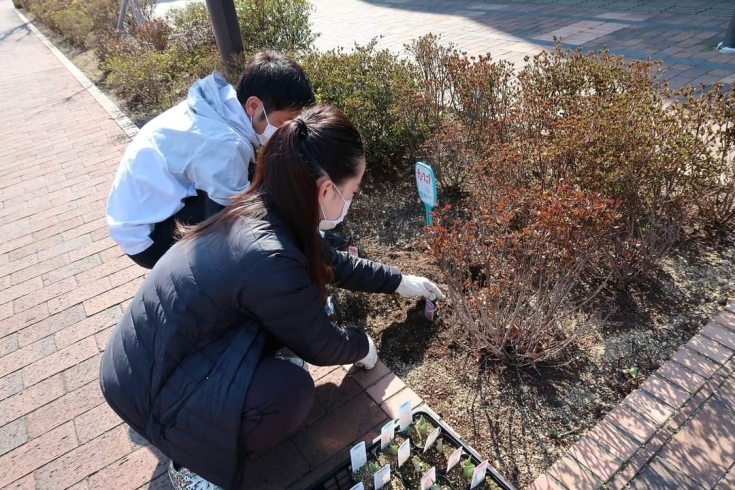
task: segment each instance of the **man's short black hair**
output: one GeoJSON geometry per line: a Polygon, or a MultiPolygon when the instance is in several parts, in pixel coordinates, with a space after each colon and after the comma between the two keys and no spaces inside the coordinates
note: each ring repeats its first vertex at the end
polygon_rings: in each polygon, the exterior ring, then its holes
{"type": "Polygon", "coordinates": [[[293,60],[280,53],[272,51],[259,51],[253,55],[245,69],[236,88],[237,96],[240,103],[244,104],[249,97],[254,96],[262,100],[267,112],[288,109],[301,109],[314,103],[315,98],[311,84],[307,75],[301,66],[293,60]]]}

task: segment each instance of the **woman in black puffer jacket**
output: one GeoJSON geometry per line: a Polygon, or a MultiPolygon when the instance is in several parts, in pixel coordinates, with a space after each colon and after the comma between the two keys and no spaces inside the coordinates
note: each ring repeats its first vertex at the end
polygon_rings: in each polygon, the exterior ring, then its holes
{"type": "Polygon", "coordinates": [[[102,359],[100,382],[107,402],[127,423],[172,460],[171,476],[176,488],[237,488],[248,483],[240,481],[241,462],[246,455],[276,445],[303,424],[312,404],[314,385],[307,371],[288,361],[272,356],[277,347],[286,347],[307,362],[318,365],[358,363],[369,369],[378,361],[373,341],[362,330],[334,326],[324,311],[327,284],[355,291],[443,298],[438,288],[425,278],[403,275],[396,269],[326,248],[316,229],[330,229],[343,219],[365,171],[364,150],[359,133],[343,112],[327,106],[316,106],[281,127],[262,150],[253,184],[218,215],[183,232],[184,236],[153,268],[114,331],[102,359]]]}

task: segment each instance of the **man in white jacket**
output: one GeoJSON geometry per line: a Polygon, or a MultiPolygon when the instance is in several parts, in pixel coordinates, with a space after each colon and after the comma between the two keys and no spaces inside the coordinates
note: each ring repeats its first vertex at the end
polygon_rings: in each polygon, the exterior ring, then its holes
{"type": "Polygon", "coordinates": [[[175,242],[176,221],[191,225],[207,219],[228,204],[230,198],[248,188],[253,169],[255,147],[265,144],[269,137],[286,121],[298,115],[304,107],[314,102],[313,90],[306,74],[296,62],[278,53],[260,51],[250,60],[236,88],[229,85],[220,73],[216,72],[192,84],[186,100],[161,114],[143,126],[126,150],[113,182],[106,209],[107,222],[110,235],[130,258],[142,267],[152,268],[158,260],[175,242]]]}

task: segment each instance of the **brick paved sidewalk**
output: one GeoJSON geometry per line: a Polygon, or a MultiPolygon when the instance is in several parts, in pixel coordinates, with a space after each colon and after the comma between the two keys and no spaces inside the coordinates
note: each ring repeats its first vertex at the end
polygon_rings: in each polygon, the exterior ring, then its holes
{"type": "Polygon", "coordinates": [[[579,490],[603,488],[662,489],[735,489],[735,304],[732,304],[709,324],[610,413],[592,430],[579,440],[548,472],[537,479],[528,490],[561,489],[579,490]]]}
{"type": "Polygon", "coordinates": [[[101,488],[140,486],[162,469],[158,455],[139,445],[103,403],[97,380],[100,354],[110,330],[141,281],[144,271],[129,262],[106,234],[104,207],[111,180],[128,138],[108,114],[10,8],[11,2],[0,2],[0,94],[0,126],[2,130],[0,150],[0,488],[26,489],[101,488]]]}
{"type": "MultiPolygon", "coordinates": [[[[98,362],[110,331],[142,279],[144,271],[131,263],[106,235],[103,209],[109,185],[129,136],[10,9],[10,2],[0,3],[0,61],[2,65],[0,119],[4,133],[0,147],[0,488],[25,489],[86,488],[171,488],[163,474],[167,460],[129,431],[103,403],[97,384],[98,362]]],[[[735,59],[707,49],[720,38],[729,17],[720,3],[690,2],[691,11],[622,9],[614,1],[578,2],[577,6],[543,5],[539,2],[485,3],[396,0],[392,2],[334,1],[316,0],[315,30],[324,34],[318,43],[323,49],[388,33],[380,45],[397,49],[414,37],[432,30],[473,53],[488,51],[513,62],[548,46],[551,33],[566,35],[567,41],[590,47],[605,43],[628,56],[653,55],[664,59],[677,76],[676,83],[735,79],[735,59]]],[[[550,487],[595,488],[608,476],[620,485],[632,477],[635,488],[658,488],[655,478],[678,478],[682,489],[695,480],[708,483],[724,474],[733,462],[734,403],[732,316],[723,316],[703,333],[618,408],[543,478],[550,487]],[[565,473],[565,465],[577,467],[565,473]]],[[[371,373],[349,373],[342,367],[312,370],[317,383],[317,400],[306,427],[290,440],[249,464],[254,488],[302,488],[347,454],[345,448],[358,440],[373,437],[403,399],[421,400],[382,365],[371,373]]]]}

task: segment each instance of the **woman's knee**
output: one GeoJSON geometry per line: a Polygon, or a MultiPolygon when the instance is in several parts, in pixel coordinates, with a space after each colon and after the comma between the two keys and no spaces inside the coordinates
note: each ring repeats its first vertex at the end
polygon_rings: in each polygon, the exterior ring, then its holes
{"type": "Polygon", "coordinates": [[[240,442],[244,451],[250,453],[264,450],[276,445],[302,426],[310,411],[313,401],[315,388],[313,380],[307,371],[287,361],[270,358],[262,361],[257,370],[247,396],[240,434],[240,442]]]}
{"type": "Polygon", "coordinates": [[[292,414],[294,420],[298,420],[298,426],[306,419],[311,408],[315,394],[315,387],[314,382],[310,374],[304,369],[286,361],[281,361],[289,364],[288,373],[284,375],[287,385],[284,390],[284,402],[292,414]]]}
{"type": "Polygon", "coordinates": [[[291,426],[290,421],[295,421],[298,426],[309,413],[313,402],[315,389],[313,380],[308,372],[302,368],[285,360],[274,358],[264,358],[259,365],[250,386],[246,405],[251,409],[259,409],[279,418],[284,423],[291,426]]]}

